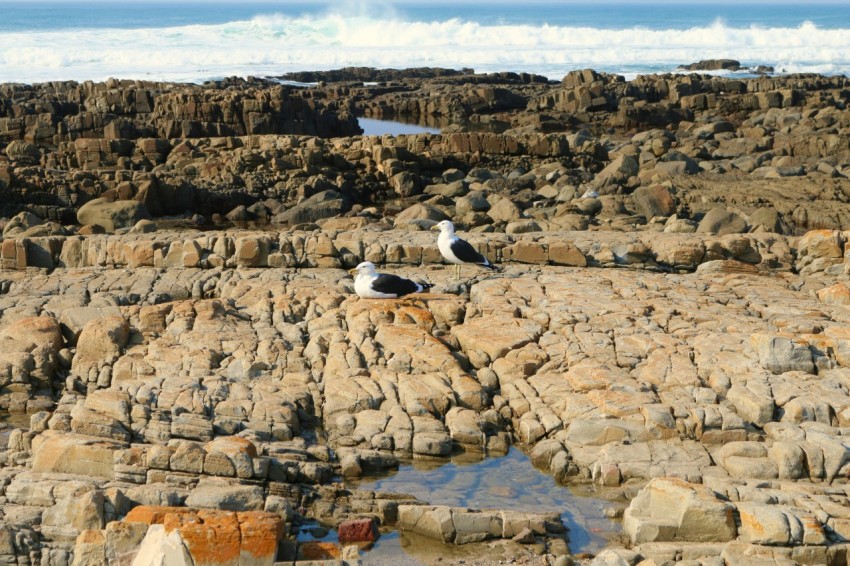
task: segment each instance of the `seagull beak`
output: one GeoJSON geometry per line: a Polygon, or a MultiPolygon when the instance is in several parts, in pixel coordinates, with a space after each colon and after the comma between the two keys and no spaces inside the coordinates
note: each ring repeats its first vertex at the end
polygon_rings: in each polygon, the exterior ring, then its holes
{"type": "Polygon", "coordinates": [[[432,231],[436,230],[440,230],[440,227],[438,225],[434,225],[429,229],[432,231]]]}
{"type": "Polygon", "coordinates": [[[352,275],[356,275],[358,272],[359,271],[355,268],[353,268],[349,270],[348,269],[348,273],[352,275]]]}

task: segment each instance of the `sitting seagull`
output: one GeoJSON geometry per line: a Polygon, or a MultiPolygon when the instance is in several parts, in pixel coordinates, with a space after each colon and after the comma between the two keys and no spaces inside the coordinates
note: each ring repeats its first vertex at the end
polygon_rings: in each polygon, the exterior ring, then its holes
{"type": "Polygon", "coordinates": [[[478,265],[495,271],[497,268],[493,265],[471,245],[455,235],[454,226],[449,220],[444,220],[432,227],[432,230],[440,230],[440,234],[438,238],[438,247],[444,259],[449,262],[455,265],[455,278],[459,280],[461,265],[467,263],[478,265]]]}
{"type": "Polygon", "coordinates": [[[423,292],[432,287],[431,283],[419,283],[391,274],[379,274],[376,270],[375,265],[370,262],[363,262],[350,271],[351,275],[356,273],[354,288],[357,295],[362,298],[380,299],[397,298],[413,293],[423,292]]]}

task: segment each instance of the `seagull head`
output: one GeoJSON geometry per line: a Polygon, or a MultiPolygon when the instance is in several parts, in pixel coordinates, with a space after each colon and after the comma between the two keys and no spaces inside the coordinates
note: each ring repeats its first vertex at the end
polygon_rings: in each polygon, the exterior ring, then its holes
{"type": "Polygon", "coordinates": [[[375,273],[376,269],[374,263],[366,261],[359,264],[348,272],[353,275],[362,273],[365,274],[370,274],[375,273]]]}
{"type": "Polygon", "coordinates": [[[450,234],[454,234],[454,226],[452,222],[448,220],[444,220],[432,226],[431,230],[439,230],[446,233],[450,234]]]}

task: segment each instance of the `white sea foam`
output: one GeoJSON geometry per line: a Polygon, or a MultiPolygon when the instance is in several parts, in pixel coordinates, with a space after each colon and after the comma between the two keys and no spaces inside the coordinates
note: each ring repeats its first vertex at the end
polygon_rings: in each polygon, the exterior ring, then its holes
{"type": "Polygon", "coordinates": [[[472,67],[478,72],[528,71],[558,79],[570,70],[588,67],[632,76],[638,73],[672,71],[677,65],[710,58],[735,58],[746,64],[767,64],[788,72],[847,73],[850,69],[850,29],[821,29],[808,22],[794,28],[731,27],[719,20],[706,27],[664,30],[514,25],[486,25],[458,19],[428,22],[403,21],[388,8],[377,9],[373,2],[353,3],[340,12],[311,17],[297,17],[275,14],[223,24],[141,29],[104,29],[0,34],[0,82],[38,82],[52,80],[100,80],[110,77],[197,81],[234,75],[278,75],[289,71],[330,69],[344,66],[405,67],[419,66],[472,67]]]}

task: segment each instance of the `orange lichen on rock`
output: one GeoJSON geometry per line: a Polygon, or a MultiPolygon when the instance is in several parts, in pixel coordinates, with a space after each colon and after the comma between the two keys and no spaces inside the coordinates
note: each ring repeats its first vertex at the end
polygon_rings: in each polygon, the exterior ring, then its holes
{"type": "Polygon", "coordinates": [[[280,516],[264,512],[238,512],[238,517],[241,534],[241,552],[257,558],[276,554],[278,542],[283,534],[283,525],[280,516]]]}
{"type": "Polygon", "coordinates": [[[185,524],[178,530],[189,552],[196,564],[223,565],[238,565],[241,548],[241,532],[236,513],[223,511],[209,510],[199,510],[197,516],[199,520],[197,523],[185,524]]]}
{"type": "Polygon", "coordinates": [[[276,514],[258,511],[240,512],[172,507],[140,506],[131,510],[123,521],[150,524],[162,524],[166,533],[177,531],[196,566],[238,566],[242,564],[272,564],[276,558],[278,543],[283,533],[282,518],[276,514]]]}
{"type": "Polygon", "coordinates": [[[179,530],[188,525],[201,523],[202,521],[192,509],[192,512],[186,513],[167,513],[164,517],[162,523],[167,534],[175,530],[179,530]]]}
{"type": "Polygon", "coordinates": [[[182,507],[154,506],[141,505],[133,508],[124,518],[124,522],[133,522],[150,524],[164,524],[166,515],[171,514],[195,514],[196,510],[182,507]]]}

